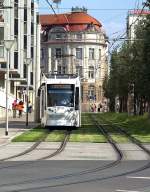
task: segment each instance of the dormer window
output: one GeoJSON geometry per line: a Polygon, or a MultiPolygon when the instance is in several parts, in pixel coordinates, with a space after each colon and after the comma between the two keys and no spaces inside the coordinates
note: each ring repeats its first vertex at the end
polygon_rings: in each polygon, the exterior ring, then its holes
{"type": "Polygon", "coordinates": [[[62,34],[56,34],[56,39],[61,39],[62,38],[62,34]]]}
{"type": "Polygon", "coordinates": [[[82,34],[80,33],[78,34],[76,34],[76,36],[77,40],[81,40],[82,38],[82,34]]]}

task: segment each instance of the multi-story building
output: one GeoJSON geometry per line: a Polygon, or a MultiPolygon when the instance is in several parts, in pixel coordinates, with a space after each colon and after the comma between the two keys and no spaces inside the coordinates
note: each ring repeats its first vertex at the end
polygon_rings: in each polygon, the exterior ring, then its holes
{"type": "Polygon", "coordinates": [[[150,14],[150,11],[148,10],[143,10],[137,9],[139,10],[131,10],[128,12],[127,21],[127,30],[128,38],[132,40],[135,39],[135,33],[136,25],[137,27],[139,21],[143,19],[148,15],[150,14]]]}
{"type": "Polygon", "coordinates": [[[97,104],[97,105],[104,100],[103,91],[103,83],[106,76],[108,72],[108,62],[107,57],[108,51],[107,40],[106,35],[102,29],[102,24],[97,20],[88,14],[86,9],[73,8],[71,13],[58,14],[54,15],[40,15],[41,31],[41,71],[45,73],[71,74],[78,74],[82,81],[82,91],[81,95],[82,99],[82,107],[83,111],[88,111],[90,103],[93,102],[97,104]]]}
{"type": "MultiPolygon", "coordinates": [[[[25,100],[25,90],[27,86],[27,78],[28,76],[30,89],[34,90],[38,80],[38,74],[35,75],[35,72],[39,71],[40,67],[40,55],[39,57],[40,52],[37,50],[40,50],[40,34],[40,25],[38,24],[37,9],[37,4],[32,0],[5,0],[0,11],[0,87],[5,91],[5,78],[7,62],[7,55],[6,50],[4,46],[4,40],[11,40],[15,39],[15,43],[10,52],[9,72],[10,73],[9,78],[9,92],[14,98],[18,97],[25,100]],[[27,65],[26,58],[30,58],[32,60],[27,71],[27,65]]],[[[33,91],[30,91],[30,97],[33,97],[33,91]]]]}

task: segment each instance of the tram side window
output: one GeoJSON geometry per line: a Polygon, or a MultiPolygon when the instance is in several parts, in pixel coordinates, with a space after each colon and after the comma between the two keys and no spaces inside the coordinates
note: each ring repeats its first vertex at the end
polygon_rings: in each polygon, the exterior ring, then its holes
{"type": "Polygon", "coordinates": [[[75,110],[79,110],[79,87],[76,87],[75,98],[75,110]]]}

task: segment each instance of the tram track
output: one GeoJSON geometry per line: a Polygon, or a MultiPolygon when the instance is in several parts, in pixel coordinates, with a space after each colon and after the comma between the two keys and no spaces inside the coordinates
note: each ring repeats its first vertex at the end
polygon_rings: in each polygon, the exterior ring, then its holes
{"type": "MultiPolygon", "coordinates": [[[[30,191],[42,188],[40,189],[46,189],[59,187],[63,187],[67,186],[80,184],[92,182],[104,181],[105,180],[116,178],[139,172],[144,170],[150,168],[150,161],[148,161],[148,163],[143,166],[140,167],[132,170],[125,171],[121,173],[109,175],[110,176],[99,177],[88,179],[80,180],[72,182],[61,183],[55,184],[42,186],[37,188],[38,187],[32,187],[24,189],[16,190],[13,191],[16,192],[30,191]]],[[[114,128],[117,130],[122,134],[123,134],[133,143],[139,147],[150,157],[150,152],[146,147],[142,145],[142,143],[128,133],[122,128],[118,127],[120,128],[114,128]]],[[[81,174],[97,172],[98,171],[106,169],[103,167],[105,167],[110,168],[109,164],[108,167],[107,166],[107,165],[100,168],[98,168],[91,170],[83,171],[79,173],[74,174],[70,174],[66,175],[53,177],[51,178],[47,178],[50,182],[50,180],[56,179],[60,179],[65,178],[69,176],[77,176],[81,174]]],[[[96,120],[94,120],[104,134],[107,134],[107,132],[104,128],[104,127],[100,125],[100,123],[96,120]]],[[[117,165],[121,160],[122,159],[120,156],[120,161],[118,157],[118,161],[117,165]]],[[[107,122],[107,126],[109,126],[108,124],[107,122]]],[[[46,178],[44,179],[43,180],[47,179],[46,178]]],[[[113,161],[112,163],[114,163],[113,161]]],[[[120,149],[119,150],[120,152],[120,149]]],[[[121,153],[122,155],[122,152],[121,153]]]]}
{"type": "Polygon", "coordinates": [[[140,148],[146,153],[147,153],[150,158],[150,150],[145,147],[142,143],[143,142],[141,142],[137,139],[134,137],[122,127],[118,125],[114,124],[111,123],[113,122],[107,121],[103,118],[102,117],[100,118],[108,124],[104,125],[104,127],[108,127],[108,126],[115,129],[118,133],[119,131],[121,135],[122,134],[129,139],[132,143],[136,145],[140,148]]]}
{"type": "MultiPolygon", "coordinates": [[[[31,183],[44,181],[49,180],[47,181],[53,180],[57,180],[64,179],[72,177],[75,177],[83,175],[97,172],[102,171],[104,170],[115,166],[121,162],[123,155],[121,151],[119,149],[115,143],[115,142],[102,126],[100,126],[94,118],[95,117],[91,117],[94,122],[94,123],[97,127],[99,129],[110,144],[114,150],[116,154],[117,157],[115,161],[108,163],[100,167],[97,167],[93,169],[89,169],[81,171],[76,173],[72,173],[59,176],[53,177],[49,178],[51,177],[40,179],[32,180],[28,180],[15,184],[12,183],[8,185],[22,185],[27,183],[31,183]]],[[[62,144],[63,145],[61,146],[66,145],[66,139],[68,142],[68,137],[67,137],[62,144]]],[[[53,157],[57,151],[49,156],[48,156],[45,158],[53,157]]],[[[0,185],[0,187],[4,186],[5,185],[0,185]]],[[[60,149],[62,151],[63,149],[64,148],[60,149]]],[[[59,153],[59,148],[58,151],[59,153]]],[[[43,159],[42,157],[41,160],[43,159]]]]}
{"type": "MultiPolygon", "coordinates": [[[[144,170],[148,168],[150,168],[150,162],[147,163],[147,164],[143,166],[133,170],[126,171],[121,173],[109,175],[110,176],[99,177],[88,179],[81,180],[79,181],[60,183],[53,185],[46,185],[41,187],[41,189],[51,188],[67,186],[73,185],[90,182],[94,182],[101,181],[105,180],[119,177],[134,173],[136,173],[144,170]]],[[[113,162],[112,161],[112,166],[110,166],[111,164],[105,165],[101,167],[98,167],[94,169],[81,171],[82,172],[68,174],[59,176],[43,178],[41,179],[30,180],[16,183],[16,184],[11,183],[9,184],[8,185],[22,185],[28,183],[33,183],[41,181],[46,181],[46,180],[50,181],[53,180],[57,180],[66,178],[70,177],[83,175],[89,173],[97,172],[103,170],[107,168],[110,168],[116,165],[122,160],[122,153],[121,151],[119,156],[118,154],[117,163],[113,162]]],[[[33,187],[29,188],[16,190],[14,190],[14,192],[29,191],[40,189],[40,187],[36,188],[37,187],[33,187]]],[[[107,134],[109,135],[102,125],[96,120],[94,120],[98,127],[99,125],[101,132],[103,132],[104,135],[107,134]]],[[[120,132],[121,133],[125,135],[130,139],[128,140],[132,140],[133,143],[136,143],[136,139],[131,137],[121,129],[120,132]]],[[[150,151],[146,148],[140,143],[139,143],[138,147],[142,146],[141,147],[150,157],[150,151]]],[[[110,138],[110,142],[112,142],[112,140],[110,136],[106,136],[110,138]]],[[[0,185],[0,187],[5,185],[5,183],[4,185],[0,185]]],[[[117,143],[115,142],[113,141],[113,143],[117,143]]],[[[6,187],[7,185],[6,183],[6,187]]],[[[117,152],[117,149],[116,150],[117,152]]],[[[120,152],[120,149],[119,150],[120,152]]]]}
{"type": "MultiPolygon", "coordinates": [[[[64,150],[67,143],[69,139],[70,135],[70,132],[72,131],[65,131],[64,137],[58,148],[52,153],[48,155],[44,156],[34,160],[34,161],[27,162],[21,163],[14,165],[6,166],[0,166],[0,171],[1,169],[14,168],[20,166],[31,164],[39,160],[44,160],[49,159],[57,155],[63,151],[64,150]]],[[[37,149],[38,145],[39,147],[41,143],[44,142],[47,137],[47,135],[46,135],[39,141],[38,141],[35,143],[30,147],[24,151],[20,153],[14,155],[1,159],[0,160],[0,165],[4,163],[3,162],[10,160],[14,160],[12,159],[23,156],[28,154],[32,152],[37,149]]]]}
{"type": "Polygon", "coordinates": [[[69,140],[71,131],[69,130],[68,132],[67,130],[64,138],[59,147],[56,151],[51,154],[44,157],[38,159],[38,160],[42,160],[49,159],[59,154],[60,153],[65,149],[66,145],[69,140]]]}

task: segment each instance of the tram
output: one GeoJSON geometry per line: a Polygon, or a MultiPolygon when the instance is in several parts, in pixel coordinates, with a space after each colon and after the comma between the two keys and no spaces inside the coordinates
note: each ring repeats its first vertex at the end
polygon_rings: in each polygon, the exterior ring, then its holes
{"type": "Polygon", "coordinates": [[[41,125],[45,127],[65,126],[66,127],[80,127],[81,123],[81,114],[80,93],[80,78],[75,75],[70,75],[48,74],[44,74],[42,78],[39,94],[40,98],[40,115],[41,125]]]}

